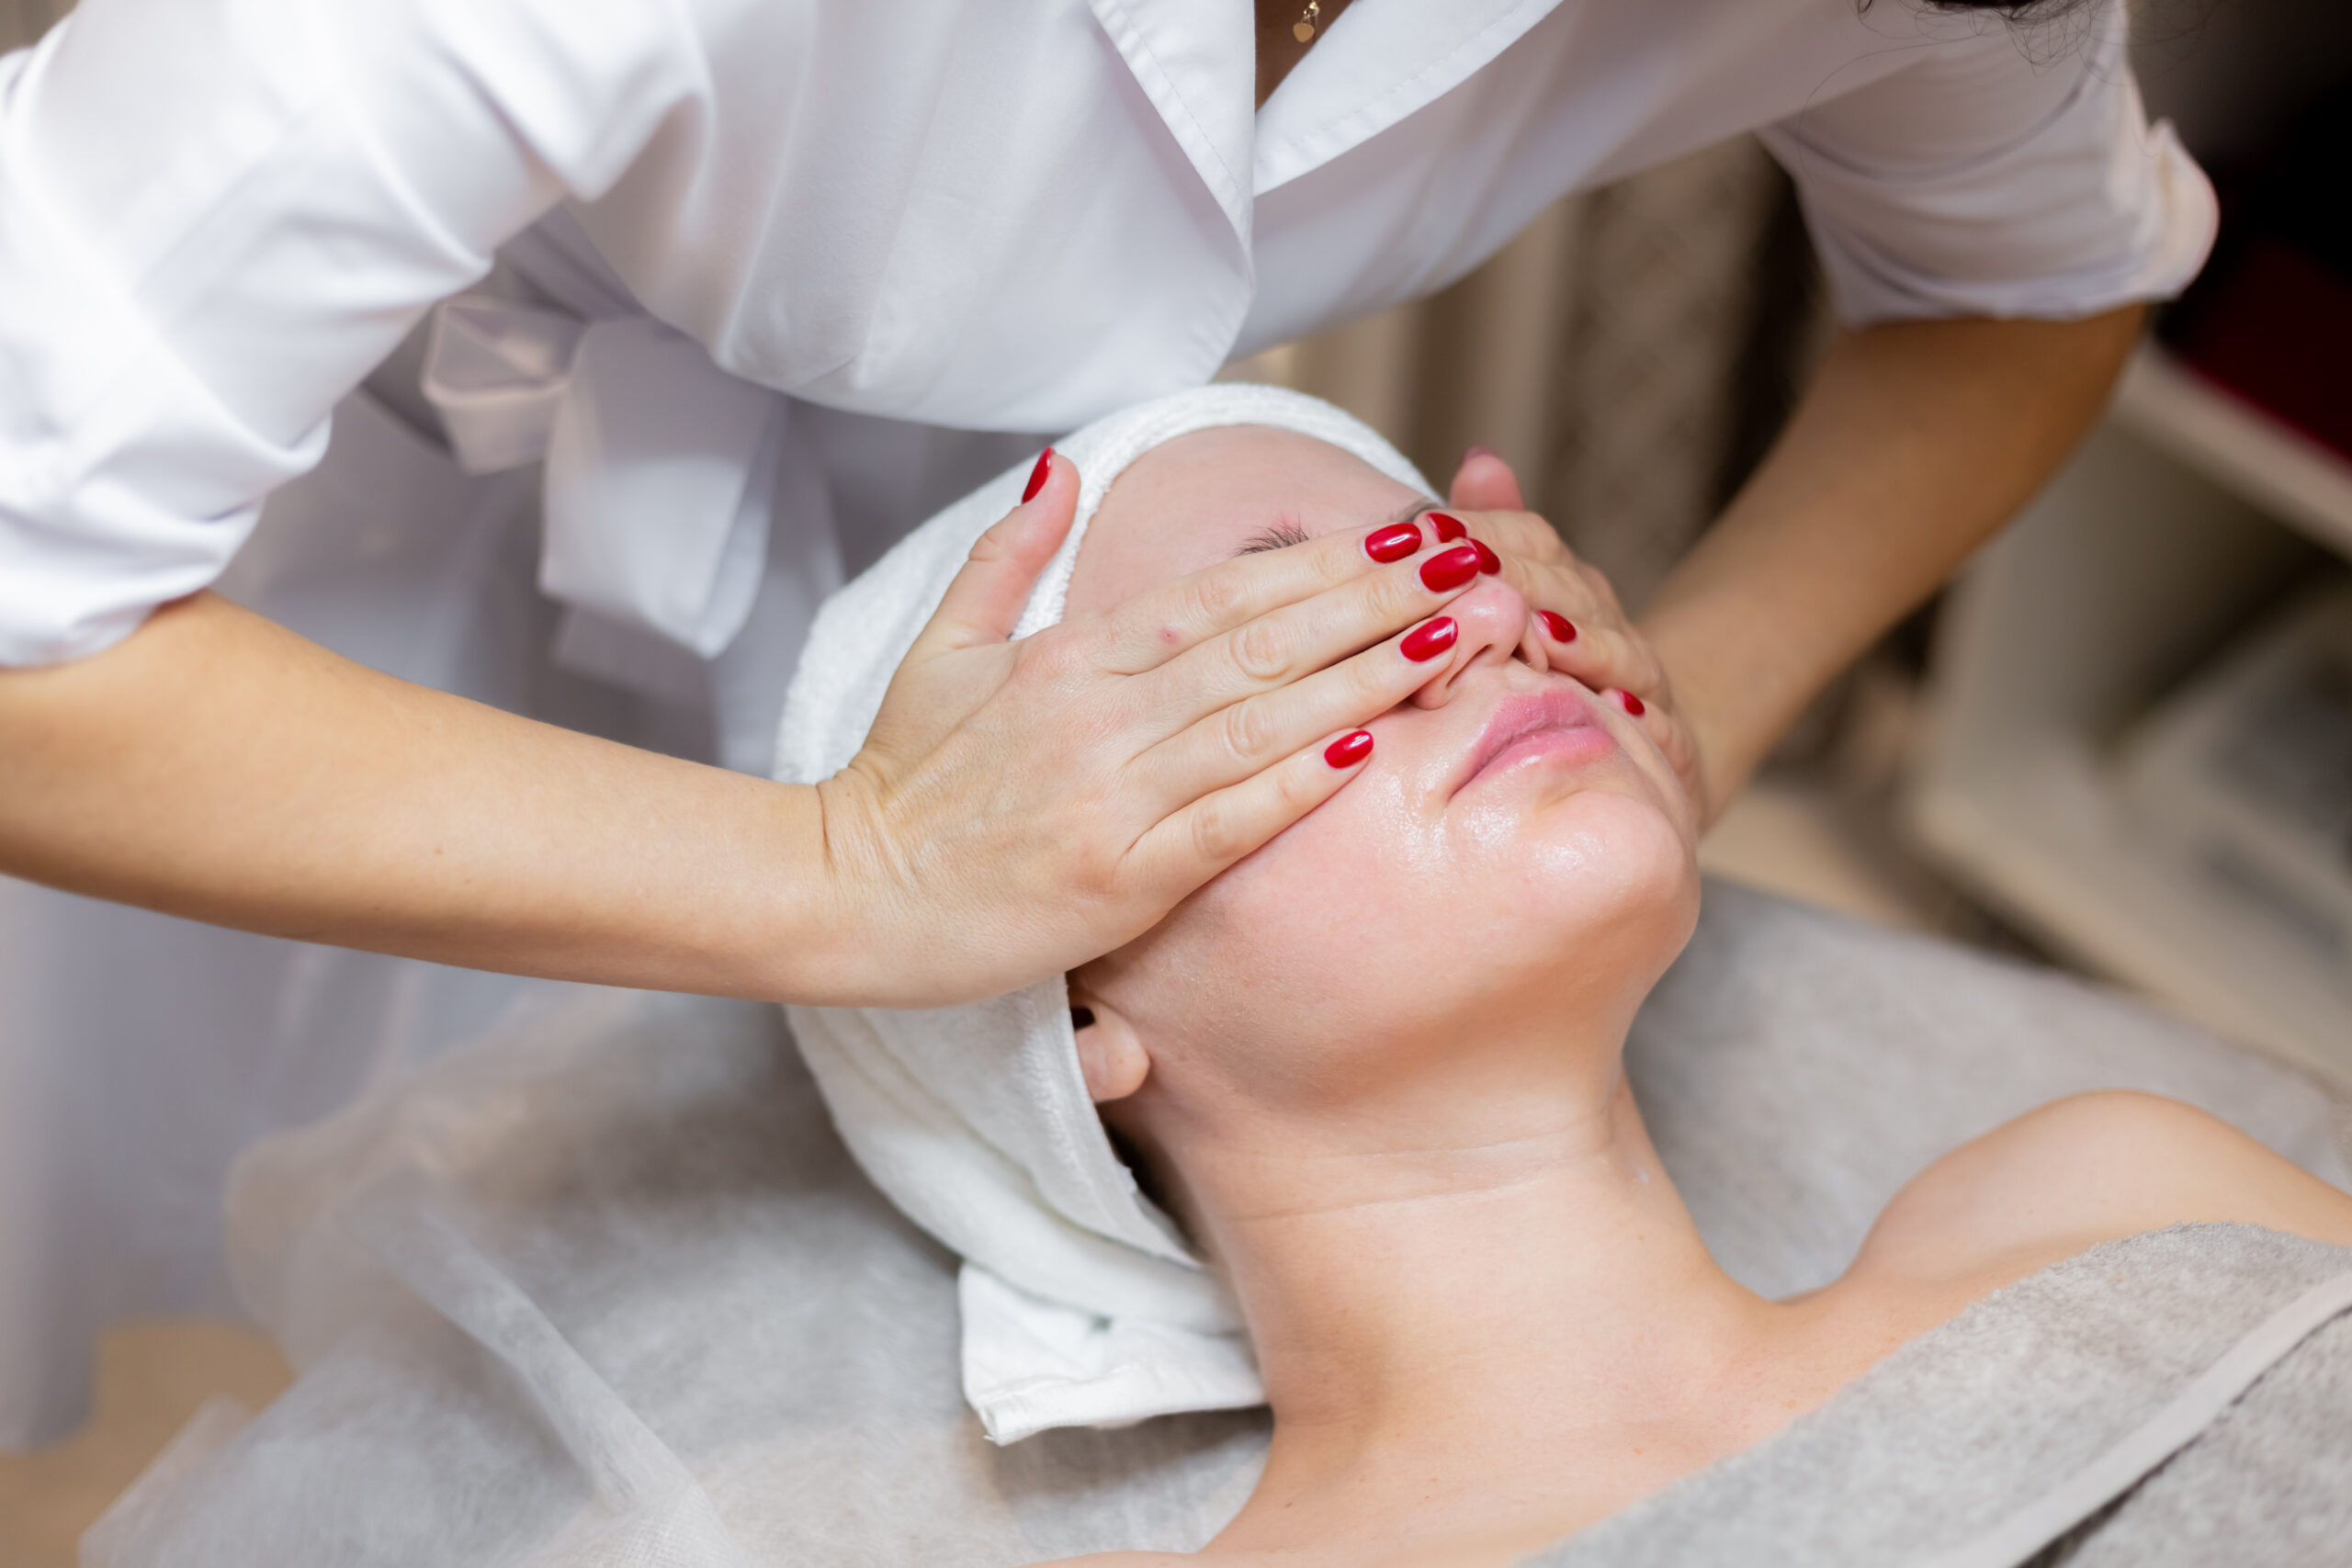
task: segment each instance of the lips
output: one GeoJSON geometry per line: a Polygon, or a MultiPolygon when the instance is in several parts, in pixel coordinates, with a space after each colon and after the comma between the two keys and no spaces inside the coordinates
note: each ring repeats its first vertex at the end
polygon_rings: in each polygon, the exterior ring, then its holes
{"type": "Polygon", "coordinates": [[[1542,691],[1517,693],[1501,701],[1482,728],[1456,776],[1452,793],[1458,792],[1488,772],[1536,755],[1569,752],[1593,755],[1617,745],[1588,695],[1566,678],[1547,679],[1542,691]]]}

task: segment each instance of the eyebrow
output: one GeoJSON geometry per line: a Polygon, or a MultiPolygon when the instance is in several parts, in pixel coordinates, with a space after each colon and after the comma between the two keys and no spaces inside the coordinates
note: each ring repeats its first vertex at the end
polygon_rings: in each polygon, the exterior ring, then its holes
{"type": "MultiPolygon", "coordinates": [[[[1250,554],[1276,550],[1305,543],[1311,537],[1303,527],[1293,522],[1279,522],[1252,536],[1235,552],[1234,559],[1250,554]]],[[[1411,522],[1422,514],[1438,507],[1440,503],[1432,500],[1415,499],[1382,520],[1384,525],[1411,522]]]]}

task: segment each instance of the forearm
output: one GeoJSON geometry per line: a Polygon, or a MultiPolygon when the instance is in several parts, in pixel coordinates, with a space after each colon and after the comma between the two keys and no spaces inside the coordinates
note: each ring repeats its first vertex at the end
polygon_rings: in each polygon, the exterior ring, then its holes
{"type": "Polygon", "coordinates": [[[2143,310],[2135,306],[2078,322],[1963,320],[1892,324],[1840,336],[1778,444],[1716,525],[1663,585],[1641,622],[1669,673],[1680,711],[1696,734],[1707,796],[1702,815],[1714,817],[1814,696],[2023,505],[2071,452],[2099,411],[2139,332],[2143,310]]]}
{"type": "Polygon", "coordinates": [[[344,659],[209,593],[164,608],[130,638],[96,657],[56,667],[0,671],[0,871],[65,888],[252,931],[516,973],[716,994],[791,998],[823,957],[827,917],[817,793],[633,750],[389,678],[344,659]]]}

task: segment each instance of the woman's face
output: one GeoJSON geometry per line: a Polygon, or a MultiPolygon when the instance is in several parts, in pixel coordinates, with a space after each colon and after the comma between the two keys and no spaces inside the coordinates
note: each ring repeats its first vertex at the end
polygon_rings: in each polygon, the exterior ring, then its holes
{"type": "MultiPolygon", "coordinates": [[[[1468,1071],[1486,1043],[1521,1039],[1565,1009],[1629,1016],[1687,938],[1698,904],[1691,810],[1668,765],[1615,702],[1544,666],[1526,601],[1500,578],[1487,578],[1444,609],[1461,624],[1460,639],[1417,698],[1370,723],[1376,745],[1363,773],[1305,819],[1203,888],[1149,933],[1074,975],[1075,995],[1116,1010],[1147,1043],[1156,1075],[1216,1080],[1264,1105],[1374,1093],[1433,1050],[1449,1055],[1448,1072],[1468,1071]]],[[[1156,448],[1119,478],[1092,523],[1069,587],[1071,614],[1104,609],[1151,585],[1248,550],[1410,515],[1427,501],[1336,448],[1292,433],[1239,426],[1200,433],[1156,448]]]]}

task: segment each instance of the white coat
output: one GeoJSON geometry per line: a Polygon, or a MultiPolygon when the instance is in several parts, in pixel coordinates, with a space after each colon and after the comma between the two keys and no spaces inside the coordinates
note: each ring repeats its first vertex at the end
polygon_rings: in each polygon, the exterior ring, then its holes
{"type": "MultiPolygon", "coordinates": [[[[1957,313],[2073,317],[2178,289],[2211,241],[2212,193],[2165,128],[2148,126],[2126,64],[2120,0],[2059,39],[1891,0],[1355,0],[1261,110],[1253,106],[1252,7],[1236,0],[87,0],[36,48],[0,58],[0,665],[87,656],[129,634],[155,604],[220,580],[277,488],[319,463],[339,403],[338,460],[281,498],[266,544],[238,565],[251,595],[294,626],[399,672],[532,707],[528,656],[460,657],[457,603],[493,643],[537,610],[484,586],[537,530],[537,586],[562,607],[558,664],[708,704],[724,761],[759,767],[781,683],[815,598],[923,513],[1027,444],[933,432],[1052,432],[1210,377],[1226,360],[1440,288],[1466,273],[1558,196],[1752,130],[1795,177],[1842,316],[1852,322],[1957,313]],[[435,304],[480,282],[503,254],[496,294],[443,310],[425,379],[466,474],[350,392],[435,304]],[[545,454],[545,528],[515,535],[464,519],[538,506],[523,463],[545,454]],[[317,590],[338,571],[375,594],[317,590]]],[[[220,1304],[214,1197],[228,1151],[271,1122],[317,1112],[375,1068],[480,1024],[506,984],[211,931],[0,885],[0,1440],[55,1427],[74,1411],[78,1332],[109,1311],[220,1304]],[[127,1017],[120,964],[137,951],[156,998],[127,1017]],[[157,1088],[165,1059],[201,1061],[211,1077],[157,1088]]]]}

